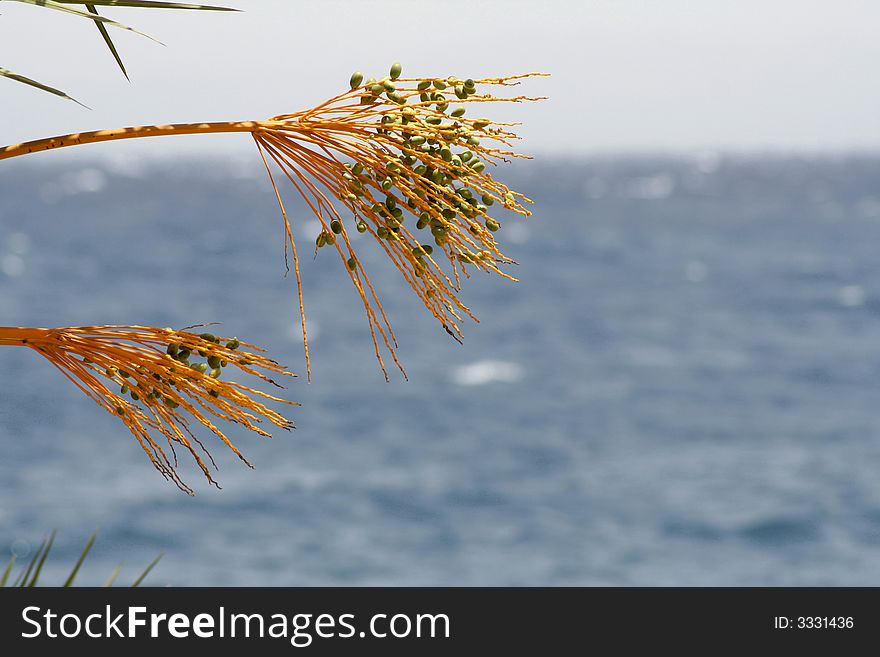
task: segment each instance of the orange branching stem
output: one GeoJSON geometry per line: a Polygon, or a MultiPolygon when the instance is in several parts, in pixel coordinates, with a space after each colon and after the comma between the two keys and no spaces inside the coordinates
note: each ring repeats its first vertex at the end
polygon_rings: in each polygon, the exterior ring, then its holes
{"type": "Polygon", "coordinates": [[[360,72],[353,75],[349,89],[313,108],[260,121],[147,126],[69,135],[0,148],[0,159],[79,144],[164,135],[233,132],[251,132],[259,150],[282,213],[288,242],[293,252],[307,369],[310,373],[299,263],[293,233],[272,168],[273,163],[308,205],[321,224],[315,250],[328,247],[337,254],[364,306],[379,364],[388,379],[382,347],[406,377],[396,354],[397,341],[378,295],[352,244],[355,233],[370,235],[432,315],[455,340],[462,340],[462,317],[476,318],[458,297],[462,276],[468,277],[473,269],[516,280],[501,268],[514,262],[502,253],[494,237],[503,222],[490,214],[495,203],[514,215],[529,217],[531,200],[494,177],[489,168],[514,158],[526,158],[513,150],[516,124],[471,116],[478,110],[493,103],[533,101],[542,99],[525,95],[497,96],[490,92],[495,88],[506,90],[539,73],[471,80],[453,78],[400,78],[400,66],[395,64],[389,77],[364,81],[360,72]]]}
{"type": "Polygon", "coordinates": [[[207,479],[217,485],[211,473],[217,467],[209,452],[192,430],[195,423],[203,425],[246,464],[252,466],[215,422],[221,420],[241,425],[261,436],[271,437],[260,425],[265,421],[288,431],[294,424],[262,402],[268,401],[286,404],[296,404],[230,380],[225,376],[227,370],[236,370],[278,387],[271,375],[295,376],[263,354],[264,350],[234,338],[220,339],[210,333],[137,326],[93,326],[88,327],[54,328],[0,327],[0,346],[25,346],[42,355],[87,396],[126,425],[158,471],[188,494],[194,493],[180,478],[175,444],[189,452],[207,479]],[[201,356],[206,362],[191,362],[201,356]]]}

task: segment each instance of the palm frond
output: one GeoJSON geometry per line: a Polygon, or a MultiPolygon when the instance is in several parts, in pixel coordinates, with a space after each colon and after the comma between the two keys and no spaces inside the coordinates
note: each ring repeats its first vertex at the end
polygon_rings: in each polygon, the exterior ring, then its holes
{"type": "Polygon", "coordinates": [[[123,565],[122,563],[119,563],[114,569],[105,581],[102,587],[107,588],[112,587],[121,572],[123,565]]]}
{"type": "Polygon", "coordinates": [[[0,575],[0,589],[6,586],[10,575],[15,564],[17,558],[15,554],[12,554],[4,570],[2,575],[0,575]]]}
{"type": "Polygon", "coordinates": [[[84,107],[85,105],[73,98],[63,91],[39,82],[35,80],[13,72],[7,69],[0,67],[0,76],[4,77],[50,93],[68,100],[70,100],[84,107]]]}
{"type": "Polygon", "coordinates": [[[133,588],[137,588],[149,574],[162,558],[163,554],[160,553],[146,568],[138,578],[134,582],[131,586],[133,588]]]}
{"type": "MultiPolygon", "coordinates": [[[[101,21],[95,21],[95,24],[101,36],[111,53],[120,69],[127,80],[130,79],[120,55],[105,26],[101,21]]],[[[98,14],[97,7],[92,3],[90,4],[86,4],[87,9],[94,14],[98,14]]]]}
{"type": "Polygon", "coordinates": [[[56,0],[13,0],[13,1],[63,12],[90,19],[110,26],[139,34],[159,43],[156,39],[136,29],[87,10],[83,10],[70,6],[70,3],[59,2],[56,0]]]}
{"type": "Polygon", "coordinates": [[[35,556],[36,566],[31,577],[30,581],[23,582],[23,586],[32,587],[36,586],[41,574],[46,561],[54,543],[56,536],[56,532],[52,531],[44,543],[43,546],[42,554],[38,551],[35,556]]]}
{"type": "Polygon", "coordinates": [[[28,586],[31,576],[31,574],[39,560],[44,548],[47,546],[48,539],[44,537],[27,566],[27,568],[21,571],[13,583],[13,587],[22,588],[28,586]]]}
{"type": "Polygon", "coordinates": [[[93,532],[86,544],[69,576],[63,585],[65,588],[72,587],[76,577],[84,562],[87,556],[91,550],[97,538],[97,532],[93,532]]]}
{"type": "MultiPolygon", "coordinates": [[[[56,532],[52,531],[49,535],[42,540],[25,568],[19,573],[14,582],[13,587],[35,587],[39,585],[42,571],[54,544],[56,532]]],[[[72,588],[75,578],[98,537],[95,531],[89,538],[84,548],[81,552],[71,573],[62,586],[72,588]]],[[[6,587],[17,559],[13,553],[0,578],[0,588],[6,587]]],[[[163,555],[159,554],[138,577],[131,587],[138,587],[158,563],[163,555]]],[[[112,586],[122,569],[121,563],[112,572],[104,584],[105,587],[112,586]]]]}
{"type": "Polygon", "coordinates": [[[542,98],[522,95],[495,96],[491,88],[509,89],[538,73],[471,80],[451,77],[401,79],[393,74],[379,81],[354,74],[348,90],[308,110],[257,121],[143,126],[69,135],[0,148],[0,159],[85,143],[166,135],[247,132],[254,138],[278,201],[294,263],[308,373],[310,362],[304,316],[299,261],[291,226],[271,165],[275,165],[320,221],[322,229],[316,242],[315,255],[324,247],[336,252],[365,309],[377,359],[387,379],[382,346],[406,377],[396,354],[397,340],[374,287],[350,240],[357,232],[372,238],[446,332],[460,342],[463,336],[459,323],[465,318],[477,319],[458,297],[463,280],[476,270],[516,280],[501,268],[514,262],[502,253],[494,237],[503,221],[489,209],[496,204],[511,214],[528,217],[531,200],[496,179],[489,168],[526,156],[513,151],[516,124],[466,116],[471,110],[495,103],[534,101],[542,98]]]}
{"type": "MultiPolygon", "coordinates": [[[[184,3],[170,2],[162,2],[150,0],[96,0],[90,4],[101,6],[111,6],[133,8],[162,9],[183,10],[200,10],[213,11],[236,12],[242,11],[238,9],[219,6],[184,3]]],[[[84,4],[79,0],[54,0],[60,4],[84,4]]]]}
{"type": "Polygon", "coordinates": [[[379,364],[388,379],[381,346],[406,376],[396,354],[397,341],[379,297],[352,244],[354,232],[368,235],[378,245],[443,329],[459,342],[463,336],[459,323],[465,318],[477,319],[458,297],[463,280],[476,270],[516,280],[501,268],[514,262],[502,253],[494,237],[503,221],[489,209],[496,204],[513,215],[528,216],[531,200],[494,178],[489,168],[526,156],[513,151],[516,124],[466,116],[471,110],[495,103],[534,101],[542,98],[522,95],[497,96],[490,92],[493,87],[505,90],[518,85],[526,78],[542,75],[537,73],[472,80],[452,77],[399,79],[399,65],[394,65],[391,76],[364,81],[363,74],[355,73],[347,90],[313,108],[260,121],[143,126],[69,135],[0,148],[0,159],[74,145],[123,139],[184,134],[248,132],[255,140],[279,205],[295,267],[307,371],[311,372],[303,306],[299,262],[291,226],[271,165],[275,165],[320,221],[322,229],[315,246],[315,256],[325,246],[336,252],[364,307],[379,364]]]}
{"type": "MultiPolygon", "coordinates": [[[[98,11],[97,6],[111,7],[180,10],[236,12],[238,9],[220,6],[171,2],[160,2],[149,0],[96,0],[90,3],[78,2],[74,0],[13,0],[21,3],[68,13],[93,20],[103,40],[126,79],[130,78],[121,57],[107,29],[107,25],[131,31],[151,39],[155,39],[129,26],[102,16],[98,11]],[[87,9],[83,10],[70,5],[83,5],[87,9]]],[[[4,76],[65,98],[72,99],[65,93],[43,84],[22,76],[12,74],[4,76]]]]}
{"type": "Polygon", "coordinates": [[[234,370],[280,388],[267,374],[295,376],[264,355],[263,350],[234,338],[221,340],[212,334],[137,326],[98,326],[55,329],[0,327],[0,345],[26,346],[49,360],[63,375],[100,406],[124,423],[160,474],[190,495],[194,492],[182,480],[177,471],[176,445],[182,446],[190,454],[209,482],[217,486],[206,459],[215,470],[216,466],[208,450],[194,433],[191,421],[206,428],[248,466],[253,467],[214,421],[221,420],[237,424],[263,437],[271,437],[260,425],[264,421],[284,430],[294,427],[292,422],[267,406],[261,400],[291,405],[297,404],[227,379],[225,369],[234,370]],[[170,454],[163,449],[160,440],[168,443],[170,454]],[[189,362],[191,358],[205,358],[203,362],[189,362]]]}
{"type": "MultiPolygon", "coordinates": [[[[226,11],[237,11],[239,10],[224,7],[167,2],[156,2],[145,0],[101,0],[85,4],[87,10],[95,15],[99,14],[97,5],[108,6],[167,9],[226,11]]],[[[100,34],[126,79],[130,79],[120,55],[103,22],[96,20],[95,23],[100,34]]],[[[73,4],[75,0],[55,0],[63,4],[73,4]]]]}

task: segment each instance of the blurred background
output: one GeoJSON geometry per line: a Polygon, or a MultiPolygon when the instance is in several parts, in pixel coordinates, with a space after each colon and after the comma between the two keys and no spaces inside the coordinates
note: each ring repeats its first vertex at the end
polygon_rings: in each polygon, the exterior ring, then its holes
{"type": "MultiPolygon", "coordinates": [[[[344,89],[354,68],[379,77],[398,59],[410,75],[482,76],[538,70],[554,74],[523,89],[551,100],[492,113],[524,122],[521,149],[537,157],[508,167],[500,177],[536,201],[534,218],[506,221],[499,238],[516,261],[517,285],[480,275],[466,282],[463,297],[479,316],[461,347],[446,336],[375,249],[365,243],[358,254],[374,276],[397,332],[410,381],[382,379],[356,294],[334,260],[308,258],[303,269],[314,381],[293,380],[286,394],[305,405],[293,412],[298,429],[267,441],[232,432],[255,471],[215,446],[222,492],[209,487],[186,462],[181,472],[199,494],[191,499],[160,479],[128,432],[30,350],[0,351],[0,557],[31,554],[47,530],[60,531],[45,581],[62,581],[93,528],[101,534],[80,581],[99,584],[121,559],[129,581],[161,550],[166,556],[147,581],[155,585],[880,585],[880,410],[880,262],[880,92],[873,82],[880,49],[874,33],[880,9],[870,2],[593,1],[575,4],[523,2],[291,2],[255,0],[240,14],[105,11],[167,43],[113,33],[133,80],[127,84],[89,21],[6,2],[0,20],[3,66],[63,88],[93,110],[0,79],[0,144],[70,132],[145,123],[261,118],[310,106],[344,89]]],[[[293,280],[284,276],[282,221],[252,142],[244,135],[127,141],[35,155],[0,163],[0,324],[34,326],[129,323],[181,327],[197,322],[224,322],[218,332],[253,340],[299,373],[304,371],[293,280]]],[[[288,195],[296,237],[306,245],[318,230],[306,208],[288,195]]]]}

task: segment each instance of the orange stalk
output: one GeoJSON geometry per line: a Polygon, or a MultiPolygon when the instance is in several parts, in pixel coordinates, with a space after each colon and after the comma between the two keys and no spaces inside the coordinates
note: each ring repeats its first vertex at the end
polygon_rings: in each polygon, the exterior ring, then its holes
{"type": "Polygon", "coordinates": [[[494,237],[504,221],[494,213],[502,207],[507,219],[530,216],[530,200],[495,178],[489,171],[513,158],[525,158],[510,146],[517,138],[513,123],[471,117],[471,111],[496,103],[541,100],[525,95],[498,97],[489,92],[493,87],[510,88],[539,73],[464,81],[456,78],[397,78],[398,65],[387,78],[363,81],[363,75],[353,76],[350,89],[307,110],[260,121],[198,123],[145,126],[72,134],[0,148],[0,160],[70,146],[116,140],[175,135],[250,132],[258,148],[280,207],[288,241],[293,252],[307,372],[311,372],[305,328],[299,260],[290,221],[269,163],[278,167],[322,225],[315,252],[332,245],[360,297],[366,313],[377,358],[385,373],[380,344],[398,366],[395,335],[377,294],[355,250],[352,229],[373,239],[446,332],[459,341],[463,338],[459,323],[464,316],[477,319],[458,297],[462,275],[468,278],[471,269],[516,280],[501,268],[514,262],[502,253],[494,237]]]}
{"type": "Polygon", "coordinates": [[[237,122],[191,123],[162,125],[141,126],[77,133],[36,140],[0,148],[0,160],[66,147],[127,139],[161,136],[226,133],[233,132],[253,132],[257,126],[257,122],[237,122]]]}

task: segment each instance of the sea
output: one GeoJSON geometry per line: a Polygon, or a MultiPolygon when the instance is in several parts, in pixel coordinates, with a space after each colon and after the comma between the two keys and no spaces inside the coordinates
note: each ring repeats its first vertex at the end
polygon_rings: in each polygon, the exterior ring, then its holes
{"type": "Polygon", "coordinates": [[[306,381],[294,277],[286,272],[282,220],[257,153],[141,159],[125,154],[104,159],[85,149],[5,161],[0,168],[0,324],[10,326],[144,325],[181,327],[219,321],[213,332],[257,343],[298,374],[281,394],[303,405],[289,410],[297,428],[266,439],[232,428],[230,437],[255,466],[249,469],[208,434],[200,434],[217,461],[217,490],[184,458],[179,471],[197,495],[189,497],[161,478],[122,423],[96,406],[37,353],[25,348],[0,349],[0,569],[12,554],[26,562],[49,532],[58,531],[41,583],[61,584],[93,530],[99,537],[76,581],[100,586],[121,563],[117,585],[129,585],[157,555],[163,556],[144,584],[156,586],[450,585],[591,586],[880,585],[880,154],[700,154],[545,157],[513,164],[496,174],[535,201],[531,218],[505,217],[497,237],[516,264],[507,269],[519,283],[481,274],[463,281],[462,298],[481,322],[463,321],[464,344],[449,339],[372,242],[355,241],[396,332],[407,381],[392,367],[387,383],[375,360],[366,317],[339,261],[323,251],[313,259],[317,223],[290,188],[283,188],[300,250],[313,379],[306,381]]]}

